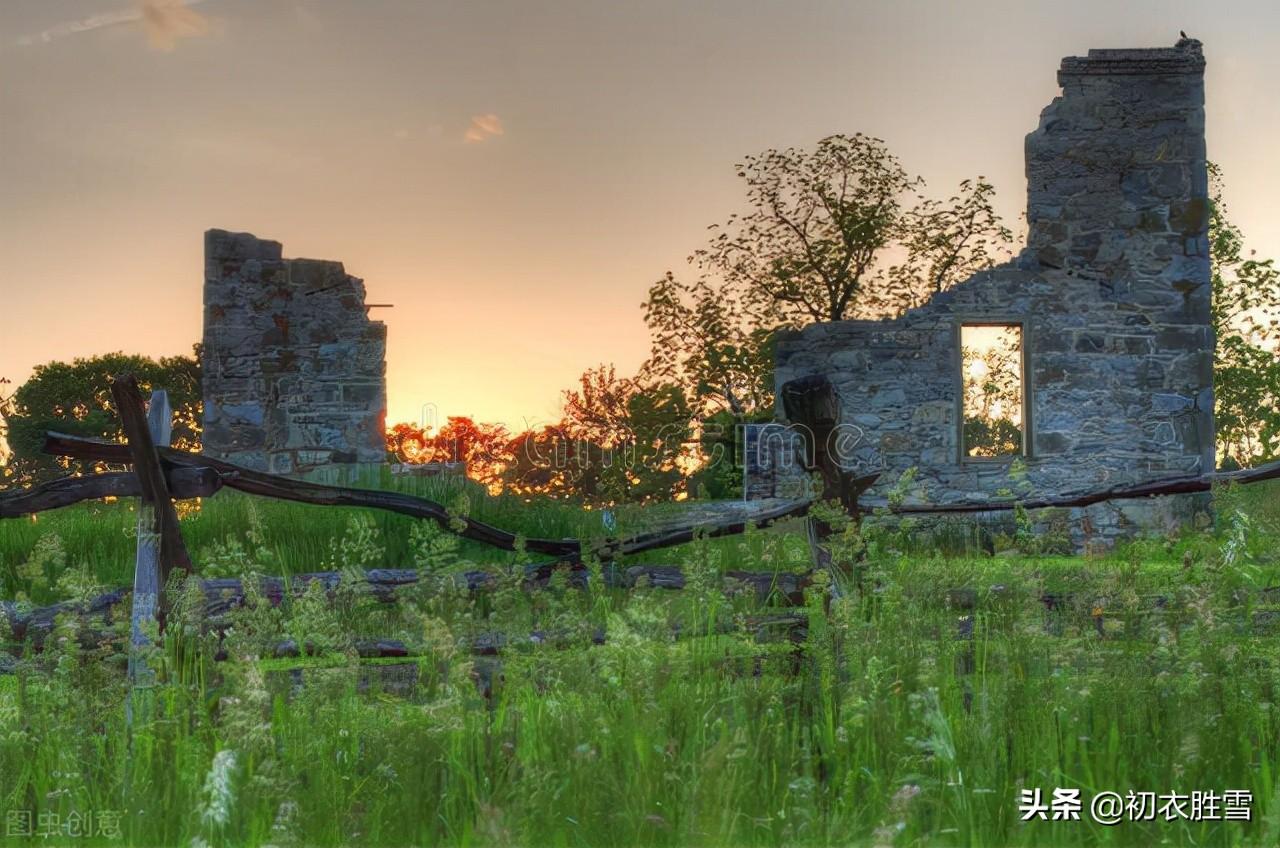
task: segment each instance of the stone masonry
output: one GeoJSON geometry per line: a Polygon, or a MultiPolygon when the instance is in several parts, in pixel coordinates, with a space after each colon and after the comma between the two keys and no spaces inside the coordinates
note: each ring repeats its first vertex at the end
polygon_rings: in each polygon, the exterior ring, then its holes
{"type": "MultiPolygon", "coordinates": [[[[1213,358],[1202,54],[1200,42],[1183,38],[1174,48],[1101,50],[1063,60],[1057,77],[1063,92],[1042,112],[1038,128],[1026,137],[1028,244],[1015,261],[976,275],[895,320],[813,324],[780,342],[776,384],[811,375],[829,378],[840,398],[840,421],[857,443],[843,452],[842,463],[851,468],[885,469],[871,496],[880,495],[910,467],[919,468],[916,501],[934,503],[982,501],[1009,489],[1039,496],[1067,495],[1172,476],[1212,471],[1214,458],[1213,358]],[[1023,330],[1027,421],[1026,479],[1011,480],[1010,463],[961,456],[959,325],[982,321],[1020,324],[1023,330]]],[[[1171,528],[1204,506],[1203,498],[1183,496],[1102,504],[1074,512],[1073,536],[1079,542],[1171,528]]]]}
{"type": "Polygon", "coordinates": [[[346,273],[341,262],[282,258],[281,243],[214,229],[205,233],[204,328],[202,358],[204,394],[204,453],[257,470],[299,475],[336,464],[379,463],[384,462],[386,325],[368,319],[363,281],[346,273]]]}

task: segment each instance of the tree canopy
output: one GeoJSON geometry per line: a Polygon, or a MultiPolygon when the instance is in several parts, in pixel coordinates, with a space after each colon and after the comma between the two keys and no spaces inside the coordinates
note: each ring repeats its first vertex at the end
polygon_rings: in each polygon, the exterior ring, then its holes
{"type": "Polygon", "coordinates": [[[1213,294],[1212,319],[1217,342],[1214,367],[1215,417],[1219,464],[1247,466],[1280,458],[1280,343],[1280,272],[1273,259],[1258,259],[1253,251],[1245,249],[1243,232],[1228,219],[1220,168],[1210,164],[1211,201],[1209,231],[1213,294]]]}
{"type": "Polygon", "coordinates": [[[994,187],[980,177],[962,182],[957,193],[943,201],[923,197],[924,180],[908,173],[880,139],[857,134],[828,136],[809,149],[770,150],[745,158],[736,171],[744,183],[748,209],[711,228],[710,242],[690,257],[698,278],[686,284],[669,271],[651,287],[642,308],[651,336],[651,354],[641,373],[683,386],[700,413],[728,411],[740,421],[772,407],[774,341],[778,330],[815,322],[896,315],[1007,256],[1012,235],[993,210],[994,187]]]}
{"type": "Polygon", "coordinates": [[[56,361],[37,366],[28,380],[14,392],[4,411],[6,437],[12,454],[5,476],[12,482],[31,483],[79,469],[75,465],[44,455],[41,451],[45,432],[51,430],[79,436],[119,440],[123,434],[110,394],[110,381],[116,374],[134,373],[145,392],[153,388],[167,389],[173,412],[173,446],[186,450],[199,450],[202,394],[198,356],[176,356],[157,359],[117,352],[65,362],[56,361]]]}
{"type": "Polygon", "coordinates": [[[798,325],[815,321],[837,321],[860,316],[897,313],[993,262],[1013,236],[1001,223],[992,206],[993,187],[980,178],[963,182],[958,193],[944,202],[923,197],[924,179],[909,174],[881,140],[861,134],[823,137],[813,149],[772,149],[745,158],[736,171],[745,184],[749,212],[731,215],[723,225],[713,226],[711,242],[692,257],[697,265],[742,295],[757,324],[780,323],[798,325]]]}

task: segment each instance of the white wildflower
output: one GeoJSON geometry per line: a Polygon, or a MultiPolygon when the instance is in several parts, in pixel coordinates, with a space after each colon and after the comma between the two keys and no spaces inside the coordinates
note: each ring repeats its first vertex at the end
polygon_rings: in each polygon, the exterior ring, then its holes
{"type": "Polygon", "coordinates": [[[237,765],[235,750],[223,749],[215,755],[211,768],[206,777],[203,790],[204,804],[201,813],[201,820],[206,826],[223,827],[230,821],[231,811],[234,801],[232,782],[237,765]]]}

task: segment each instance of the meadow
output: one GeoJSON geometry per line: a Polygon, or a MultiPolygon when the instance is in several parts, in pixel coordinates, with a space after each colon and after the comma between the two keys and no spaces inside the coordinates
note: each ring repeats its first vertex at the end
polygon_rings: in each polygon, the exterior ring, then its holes
{"type": "MultiPolygon", "coordinates": [[[[231,615],[221,646],[208,632],[194,587],[173,586],[174,614],[151,659],[157,684],[131,701],[118,642],[83,645],[71,616],[38,655],[14,646],[0,666],[0,842],[7,844],[251,845],[848,845],[909,846],[1280,845],[1280,589],[1280,490],[1269,485],[1216,491],[1217,528],[1126,545],[1102,557],[1055,557],[1027,538],[995,555],[913,529],[839,534],[834,545],[858,567],[811,585],[800,608],[806,639],[754,626],[763,611],[752,593],[726,591],[720,572],[732,568],[794,572],[810,567],[800,522],[648,553],[645,560],[683,566],[686,590],[602,588],[597,563],[585,590],[558,574],[545,591],[525,591],[515,567],[531,558],[473,546],[429,524],[386,514],[268,502],[224,491],[183,517],[183,533],[204,577],[380,567],[417,568],[424,576],[393,604],[375,603],[354,584],[329,598],[310,590],[276,608],[255,595],[231,615]],[[1087,798],[1103,790],[1169,792],[1245,790],[1252,795],[1251,821],[1194,821],[1187,814],[1106,826],[1089,819],[1087,798]],[[1021,792],[1078,787],[1087,801],[1081,820],[1020,820],[1021,792]],[[399,638],[419,657],[360,660],[353,647],[361,637],[399,638]],[[514,641],[496,658],[471,651],[485,633],[548,635],[514,641]],[[449,576],[480,567],[497,575],[490,591],[468,592],[449,576]],[[313,646],[314,657],[274,657],[283,639],[313,646]]],[[[0,525],[0,597],[40,605],[127,584],[131,578],[134,513],[122,503],[84,505],[0,525]]],[[[530,536],[591,538],[606,535],[599,513],[559,503],[488,497],[457,481],[431,480],[412,485],[460,512],[530,536]]],[[[616,513],[619,534],[662,520],[665,511],[629,508],[616,513]]]]}

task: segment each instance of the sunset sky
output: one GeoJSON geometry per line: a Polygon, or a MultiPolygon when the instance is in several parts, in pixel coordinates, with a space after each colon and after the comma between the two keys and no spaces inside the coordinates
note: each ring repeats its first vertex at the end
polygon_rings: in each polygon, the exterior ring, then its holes
{"type": "Polygon", "coordinates": [[[1259,253],[1280,256],[1280,48],[1280,4],[1190,2],[741,2],[604,2],[394,2],[390,0],[213,0],[133,4],[128,0],[2,0],[0,21],[0,375],[20,383],[39,362],[118,350],[156,355],[188,352],[201,333],[202,231],[214,226],[283,241],[286,256],[338,259],[366,282],[371,302],[396,304],[376,316],[388,322],[389,420],[416,420],[423,405],[520,427],[557,417],[560,393],[587,367],[610,361],[629,374],[649,346],[639,307],[649,285],[668,269],[686,272],[685,257],[705,239],[705,227],[740,208],[742,193],[732,164],[767,147],[810,145],[825,134],[863,132],[879,137],[942,198],[963,178],[983,174],[997,185],[1000,211],[1015,226],[1024,207],[1023,139],[1055,92],[1059,58],[1095,47],[1171,46],[1182,28],[1205,43],[1209,155],[1224,167],[1232,215],[1259,253]]]}

